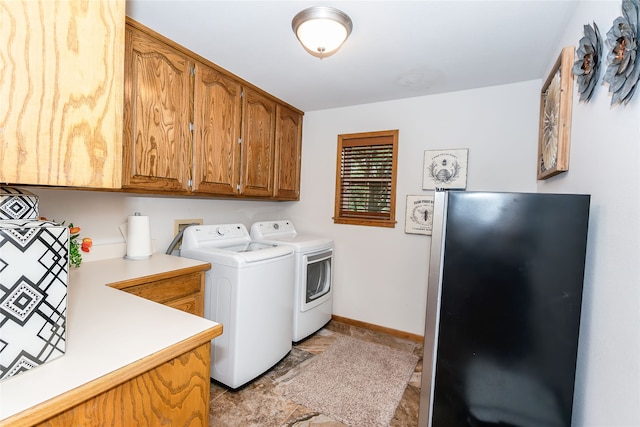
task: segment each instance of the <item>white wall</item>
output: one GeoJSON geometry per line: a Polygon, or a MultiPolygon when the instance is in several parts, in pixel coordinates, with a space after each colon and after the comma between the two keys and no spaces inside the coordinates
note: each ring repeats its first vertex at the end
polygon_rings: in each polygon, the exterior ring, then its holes
{"type": "MultiPolygon", "coordinates": [[[[570,171],[537,184],[538,192],[567,193],[588,193],[592,196],[577,376],[574,406],[574,426],[640,426],[640,142],[640,95],[638,91],[628,105],[611,107],[608,86],[597,85],[590,103],[578,103],[578,94],[574,93],[571,135],[570,171]]],[[[621,14],[620,1],[583,1],[567,25],[565,35],[558,45],[558,52],[565,46],[577,44],[583,33],[583,25],[596,22],[604,39],[614,19],[621,14]]],[[[550,70],[556,58],[550,58],[549,65],[550,70]]],[[[607,64],[603,57],[603,74],[607,64]]]]}
{"type": "Polygon", "coordinates": [[[300,229],[329,236],[335,240],[336,248],[334,300],[334,314],[419,335],[423,335],[426,301],[426,283],[430,236],[404,233],[406,195],[434,193],[421,190],[424,150],[448,148],[469,148],[469,170],[467,190],[535,191],[535,162],[537,151],[538,96],[540,80],[482,89],[306,113],[304,121],[303,136],[302,194],[300,203],[290,205],[285,212],[300,229]],[[333,224],[337,134],[383,130],[399,128],[399,151],[396,214],[396,228],[387,228],[333,224]]]}

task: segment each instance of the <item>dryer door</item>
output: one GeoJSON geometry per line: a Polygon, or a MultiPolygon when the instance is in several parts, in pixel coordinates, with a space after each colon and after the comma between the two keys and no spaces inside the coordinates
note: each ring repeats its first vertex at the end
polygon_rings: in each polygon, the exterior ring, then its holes
{"type": "Polygon", "coordinates": [[[307,254],[303,256],[303,261],[306,268],[304,281],[305,285],[305,292],[304,299],[301,311],[306,311],[318,305],[326,300],[323,296],[329,297],[332,284],[332,269],[333,249],[328,250],[313,254],[307,254]]]}

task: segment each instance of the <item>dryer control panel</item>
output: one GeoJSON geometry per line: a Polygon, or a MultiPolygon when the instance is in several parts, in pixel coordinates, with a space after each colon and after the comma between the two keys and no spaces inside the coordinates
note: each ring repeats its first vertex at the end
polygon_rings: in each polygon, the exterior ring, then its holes
{"type": "Polygon", "coordinates": [[[291,220],[281,220],[279,221],[267,221],[254,223],[251,228],[251,237],[254,239],[268,239],[290,237],[294,237],[297,233],[291,220]]]}

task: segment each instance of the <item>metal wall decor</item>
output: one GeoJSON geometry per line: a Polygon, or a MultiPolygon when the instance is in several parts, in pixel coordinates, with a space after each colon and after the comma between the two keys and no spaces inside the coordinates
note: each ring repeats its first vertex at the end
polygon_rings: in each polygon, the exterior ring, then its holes
{"type": "Polygon", "coordinates": [[[537,165],[537,179],[542,180],[568,170],[572,101],[572,90],[573,84],[572,65],[574,61],[574,46],[564,47],[541,90],[538,154],[537,165]]]}
{"type": "Polygon", "coordinates": [[[608,66],[604,76],[604,82],[609,83],[609,91],[612,95],[611,105],[627,104],[632,97],[637,87],[640,76],[640,58],[638,58],[638,47],[639,33],[638,22],[640,18],[640,8],[637,0],[622,0],[622,15],[615,19],[611,28],[607,33],[607,42],[609,46],[609,51],[607,56],[608,66]]]}
{"type": "Polygon", "coordinates": [[[588,102],[592,95],[600,74],[602,53],[602,41],[599,29],[594,21],[593,28],[590,24],[584,25],[584,36],[580,39],[573,68],[573,72],[576,78],[580,95],[579,101],[584,102],[588,102]]]}

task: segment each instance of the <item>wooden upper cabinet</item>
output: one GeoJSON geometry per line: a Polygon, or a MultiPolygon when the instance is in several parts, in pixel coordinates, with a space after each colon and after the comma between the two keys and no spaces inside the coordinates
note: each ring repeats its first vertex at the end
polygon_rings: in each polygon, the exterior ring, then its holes
{"type": "Polygon", "coordinates": [[[104,188],[120,188],[122,172],[122,110],[125,4],[125,0],[71,0],[61,1],[39,0],[13,0],[1,2],[0,10],[0,62],[2,66],[0,112],[0,182],[6,183],[104,188]]]}
{"type": "Polygon", "coordinates": [[[302,113],[174,42],[127,17],[125,48],[123,188],[154,193],[160,192],[184,195],[190,194],[292,200],[299,200],[300,162],[302,113]]]}
{"type": "Polygon", "coordinates": [[[276,119],[276,143],[275,148],[276,152],[275,173],[276,180],[275,185],[274,197],[279,199],[294,200],[299,200],[300,194],[301,143],[302,137],[302,114],[284,106],[278,104],[276,119]]]}
{"type": "Polygon", "coordinates": [[[197,192],[227,195],[234,195],[238,193],[240,150],[239,140],[241,105],[241,87],[239,82],[224,75],[212,68],[197,62],[195,68],[194,93],[193,170],[193,191],[197,192]]]}
{"type": "Polygon", "coordinates": [[[186,161],[191,145],[190,118],[191,71],[193,62],[179,51],[159,42],[138,29],[127,26],[125,42],[126,74],[124,98],[124,129],[123,188],[135,188],[166,191],[188,191],[189,171],[186,161]]]}
{"type": "Polygon", "coordinates": [[[242,167],[241,194],[249,196],[272,196],[274,179],[276,107],[275,101],[252,89],[245,87],[243,91],[242,142],[242,167]]]}

